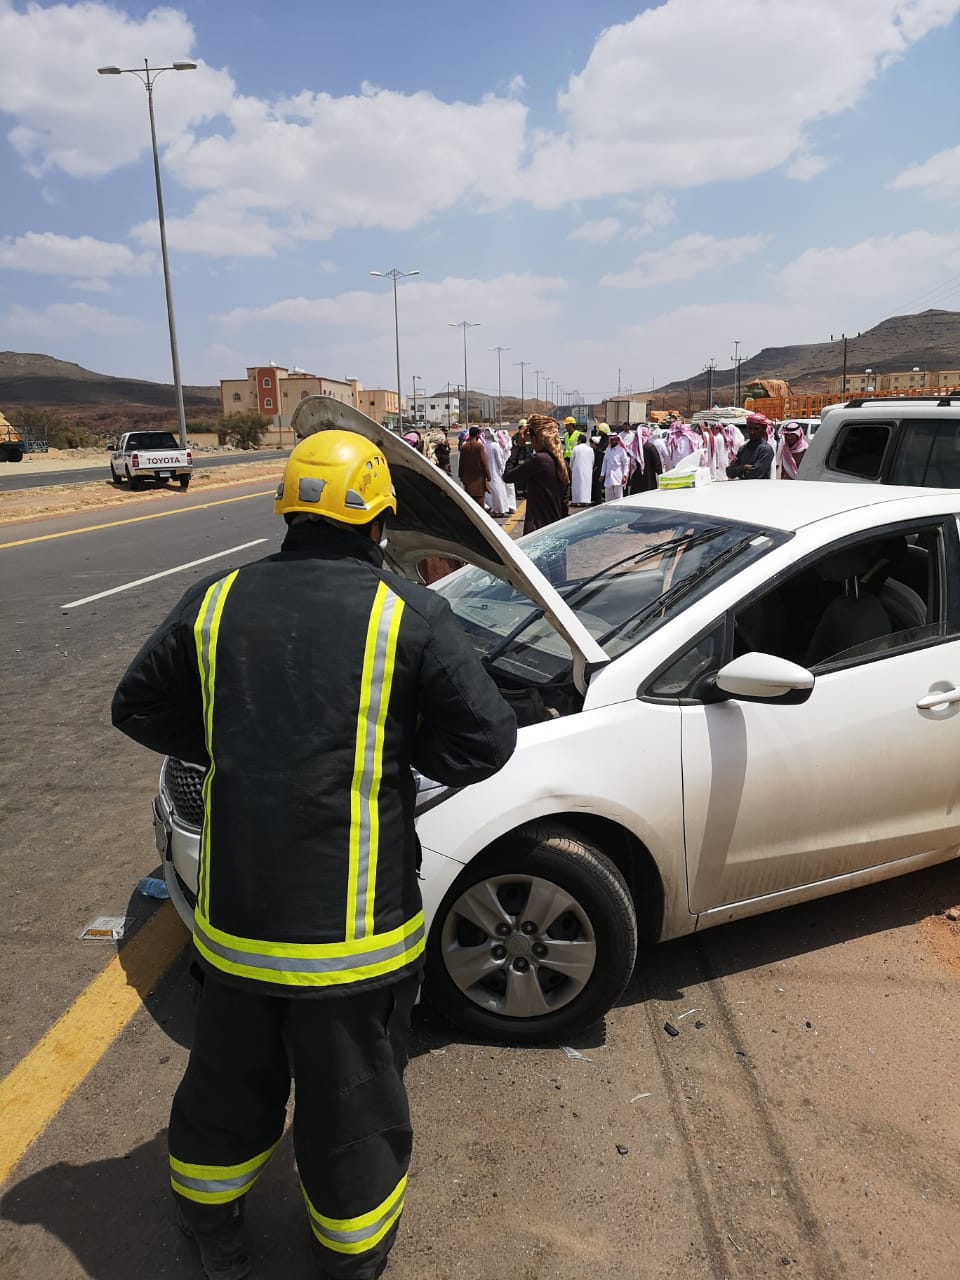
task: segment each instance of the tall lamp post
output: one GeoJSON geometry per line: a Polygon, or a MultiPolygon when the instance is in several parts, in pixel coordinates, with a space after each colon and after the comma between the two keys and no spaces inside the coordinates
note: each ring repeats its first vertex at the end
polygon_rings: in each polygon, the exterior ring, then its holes
{"type": "Polygon", "coordinates": [[[480,322],[469,322],[465,320],[459,322],[448,322],[448,326],[463,329],[464,375],[465,426],[469,427],[469,401],[467,357],[467,332],[470,327],[479,327],[480,322]]]}
{"type": "MultiPolygon", "coordinates": [[[[417,382],[423,383],[423,379],[418,375],[413,375],[412,381],[413,383],[413,393],[414,407],[413,411],[414,417],[414,425],[419,420],[418,407],[418,403],[417,382]]],[[[424,406],[424,418],[426,412],[424,406]]],[[[421,387],[421,396],[423,395],[421,387]]],[[[425,405],[425,396],[424,403],[425,405]]]]}
{"type": "Polygon", "coordinates": [[[501,368],[501,356],[503,352],[512,350],[510,347],[498,346],[488,349],[497,351],[498,359],[498,404],[497,408],[498,420],[498,429],[502,424],[502,391],[501,368]]]}
{"type": "Polygon", "coordinates": [[[395,267],[386,272],[374,271],[369,272],[370,276],[381,278],[390,278],[393,283],[393,290],[395,326],[396,373],[398,401],[397,408],[397,430],[399,434],[402,429],[402,392],[400,359],[397,289],[397,283],[399,279],[412,277],[420,275],[419,270],[404,272],[395,267]]]}
{"type": "Polygon", "coordinates": [[[525,368],[529,366],[532,362],[523,361],[515,362],[515,367],[519,366],[521,370],[521,395],[520,418],[525,418],[525,399],[524,376],[525,368]]]}
{"type": "Polygon", "coordinates": [[[98,68],[98,75],[112,75],[133,74],[146,86],[153,157],[164,282],[180,444],[182,450],[187,448],[186,424],[175,327],[160,171],[153,101],[153,87],[158,75],[167,70],[184,71],[196,69],[197,64],[189,61],[178,61],[168,66],[152,68],[144,58],[144,69],[107,66],[98,68]]]}
{"type": "Polygon", "coordinates": [[[539,369],[534,370],[536,382],[536,399],[539,403],[540,397],[540,390],[539,381],[543,371],[539,369]]]}

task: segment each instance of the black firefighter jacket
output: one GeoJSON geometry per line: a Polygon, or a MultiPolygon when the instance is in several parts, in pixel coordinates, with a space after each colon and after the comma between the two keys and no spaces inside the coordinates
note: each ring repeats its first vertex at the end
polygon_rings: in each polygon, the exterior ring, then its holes
{"type": "Polygon", "coordinates": [[[507,763],[516,743],[516,721],[440,596],[384,569],[380,549],[360,534],[311,523],[292,526],[279,553],[193,587],[137,654],[113,697],[112,722],[134,740],[159,752],[207,766],[194,941],[202,962],[226,981],[286,995],[330,996],[392,983],[417,970],[424,948],[424,924],[417,875],[419,848],[414,828],[415,786],[410,767],[445,785],[460,786],[486,779],[507,763]]]}

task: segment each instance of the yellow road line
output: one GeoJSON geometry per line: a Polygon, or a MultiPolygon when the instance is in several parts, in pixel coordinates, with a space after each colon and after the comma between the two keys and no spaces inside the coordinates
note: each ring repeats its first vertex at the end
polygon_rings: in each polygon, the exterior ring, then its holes
{"type": "Polygon", "coordinates": [[[521,503],[517,510],[502,526],[504,532],[508,533],[512,532],[519,522],[523,519],[524,513],[524,508],[525,504],[521,503]]]}
{"type": "Polygon", "coordinates": [[[148,514],[86,527],[80,529],[64,531],[0,544],[0,550],[111,528],[202,510],[264,496],[274,497],[275,489],[267,491],[204,503],[169,511],[148,514]]]}
{"type": "Polygon", "coordinates": [[[136,1012],[142,1007],[144,999],[185,945],[188,936],[172,905],[167,901],[133,937],[120,954],[114,957],[27,1055],[0,1082],[0,1115],[4,1117],[0,1133],[0,1184],[4,1181],[30,1146],[35,1142],[67,1099],[76,1090],[136,1012]]]}

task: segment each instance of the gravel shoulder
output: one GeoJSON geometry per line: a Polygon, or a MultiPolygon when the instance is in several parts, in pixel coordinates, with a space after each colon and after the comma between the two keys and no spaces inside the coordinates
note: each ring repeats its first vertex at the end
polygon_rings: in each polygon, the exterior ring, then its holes
{"type": "MultiPolygon", "coordinates": [[[[150,509],[146,504],[170,505],[183,502],[185,495],[175,486],[160,488],[149,487],[134,493],[126,486],[114,486],[108,479],[104,453],[100,450],[52,450],[46,455],[32,455],[16,466],[20,473],[38,474],[87,469],[102,463],[105,478],[85,484],[61,484],[52,475],[50,485],[0,494],[0,525],[35,520],[91,510],[134,507],[138,511],[150,509]]],[[[193,496],[198,492],[214,491],[261,479],[268,483],[277,483],[282,471],[282,461],[275,459],[258,461],[254,453],[249,463],[241,463],[227,468],[205,469],[204,462],[211,457],[236,456],[236,450],[195,455],[194,471],[188,493],[193,496]]]]}

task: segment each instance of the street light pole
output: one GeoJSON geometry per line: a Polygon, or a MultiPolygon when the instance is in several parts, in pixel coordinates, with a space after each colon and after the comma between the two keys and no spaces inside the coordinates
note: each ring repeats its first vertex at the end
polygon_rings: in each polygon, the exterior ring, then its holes
{"type": "Polygon", "coordinates": [[[498,428],[502,426],[502,390],[501,367],[501,354],[506,351],[510,351],[511,347],[498,346],[488,349],[497,351],[498,359],[498,406],[497,410],[498,418],[498,428]]]}
{"type": "Polygon", "coordinates": [[[162,263],[179,434],[181,450],[187,448],[186,423],[176,335],[166,234],[158,149],[153,101],[153,87],[156,79],[162,72],[170,70],[181,71],[196,69],[197,64],[189,61],[178,61],[166,67],[150,67],[148,59],[144,59],[144,72],[135,67],[127,69],[114,66],[98,67],[98,74],[109,75],[134,74],[146,87],[155,179],[162,263]]]}
{"type": "Polygon", "coordinates": [[[465,425],[469,428],[469,392],[467,360],[467,332],[470,327],[479,327],[480,322],[469,322],[464,320],[460,322],[448,322],[448,327],[457,327],[463,329],[464,375],[465,425]]]}
{"type": "Polygon", "coordinates": [[[707,403],[706,407],[709,411],[713,406],[713,400],[714,372],[717,366],[716,359],[713,357],[705,367],[708,377],[707,403]]]}
{"type": "Polygon", "coordinates": [[[399,434],[402,428],[402,392],[400,360],[397,285],[398,279],[411,277],[420,275],[419,270],[404,272],[396,268],[384,272],[370,270],[369,275],[380,278],[390,278],[393,283],[393,294],[395,318],[395,338],[397,393],[398,397],[397,412],[397,429],[399,434]]]}
{"type": "Polygon", "coordinates": [[[525,417],[525,399],[524,376],[525,368],[529,366],[532,362],[523,361],[515,362],[515,367],[519,366],[521,370],[521,405],[520,418],[525,417]]]}
{"type": "Polygon", "coordinates": [[[543,371],[539,369],[535,370],[536,386],[536,398],[539,403],[540,397],[540,388],[539,383],[540,377],[543,371]]]}

